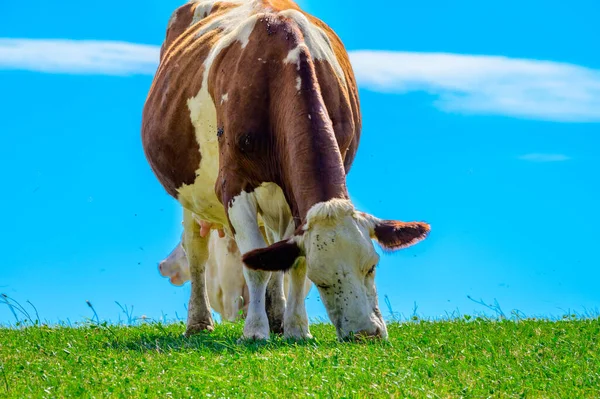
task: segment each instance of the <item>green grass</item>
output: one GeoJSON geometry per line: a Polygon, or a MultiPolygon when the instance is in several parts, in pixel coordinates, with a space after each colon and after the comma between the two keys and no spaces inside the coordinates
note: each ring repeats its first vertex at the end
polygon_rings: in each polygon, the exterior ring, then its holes
{"type": "Polygon", "coordinates": [[[521,397],[544,398],[600,398],[600,319],[588,319],[499,321],[458,319],[438,322],[421,321],[389,324],[389,342],[337,343],[333,326],[324,324],[311,325],[314,340],[295,344],[277,337],[265,344],[252,343],[236,344],[242,329],[242,324],[219,324],[214,332],[187,339],[183,338],[184,325],[151,323],[133,327],[97,325],[75,328],[30,327],[18,329],[0,329],[0,398],[51,397],[262,397],[395,397],[450,398],[521,397]]]}

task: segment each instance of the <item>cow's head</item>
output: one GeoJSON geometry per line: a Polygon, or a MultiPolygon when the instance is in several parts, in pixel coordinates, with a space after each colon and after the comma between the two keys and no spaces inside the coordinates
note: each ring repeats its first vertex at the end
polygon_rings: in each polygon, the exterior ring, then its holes
{"type": "Polygon", "coordinates": [[[168,256],[168,257],[159,263],[159,270],[161,275],[165,277],[169,277],[170,281],[173,285],[180,286],[190,279],[190,274],[188,261],[183,247],[181,241],[172,251],[168,256]]]}
{"type": "Polygon", "coordinates": [[[425,238],[431,229],[427,223],[381,220],[365,213],[356,211],[350,201],[342,200],[333,200],[314,205],[309,212],[302,230],[290,239],[276,243],[266,248],[254,250],[245,254],[242,259],[249,268],[265,270],[287,270],[294,265],[298,257],[304,256],[306,260],[308,278],[316,285],[329,316],[336,328],[339,339],[346,339],[353,335],[373,337],[387,338],[387,330],[378,306],[377,293],[374,279],[379,257],[371,240],[376,239],[382,248],[389,251],[408,247],[425,238]]]}

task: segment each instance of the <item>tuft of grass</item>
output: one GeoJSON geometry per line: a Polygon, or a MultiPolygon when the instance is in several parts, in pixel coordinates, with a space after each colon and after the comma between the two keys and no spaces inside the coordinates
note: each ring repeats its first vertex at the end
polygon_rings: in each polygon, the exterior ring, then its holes
{"type": "Polygon", "coordinates": [[[600,398],[600,320],[567,318],[557,321],[523,319],[515,320],[493,320],[464,316],[453,320],[397,322],[388,324],[390,339],[386,342],[371,341],[360,343],[337,342],[333,326],[326,324],[310,325],[315,339],[295,343],[276,337],[265,343],[236,343],[242,332],[242,323],[219,324],[214,331],[187,339],[182,337],[185,324],[145,323],[134,327],[95,323],[75,328],[39,325],[0,330],[0,398],[58,397],[257,397],[327,397],[530,398],[600,398]]]}

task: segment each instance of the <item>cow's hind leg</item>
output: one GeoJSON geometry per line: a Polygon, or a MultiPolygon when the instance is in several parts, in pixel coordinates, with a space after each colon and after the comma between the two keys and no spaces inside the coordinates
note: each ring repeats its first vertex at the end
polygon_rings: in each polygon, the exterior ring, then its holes
{"type": "Polygon", "coordinates": [[[235,321],[245,317],[245,308],[249,299],[247,294],[246,283],[243,273],[243,264],[241,260],[241,255],[233,238],[227,237],[223,238],[219,238],[218,246],[219,250],[217,254],[218,258],[218,271],[220,287],[222,292],[223,307],[224,311],[223,318],[229,321],[235,321]]]}
{"type": "Polygon", "coordinates": [[[284,331],[284,316],[286,304],[286,301],[284,293],[284,286],[283,282],[284,276],[283,272],[272,272],[271,277],[267,286],[265,304],[270,327],[270,331],[276,334],[282,334],[284,331]]]}
{"type": "Polygon", "coordinates": [[[206,281],[205,272],[206,262],[208,258],[208,244],[209,236],[201,237],[200,232],[200,227],[189,210],[184,210],[184,239],[183,243],[189,265],[191,281],[191,294],[188,307],[187,329],[184,335],[189,336],[205,330],[211,331],[215,328],[209,306],[209,302],[206,289],[206,281]]]}

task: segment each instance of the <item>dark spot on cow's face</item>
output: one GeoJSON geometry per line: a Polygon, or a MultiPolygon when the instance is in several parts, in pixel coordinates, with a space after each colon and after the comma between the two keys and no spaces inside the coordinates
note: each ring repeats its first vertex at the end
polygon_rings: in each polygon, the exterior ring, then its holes
{"type": "Polygon", "coordinates": [[[238,142],[238,146],[241,152],[244,153],[250,153],[254,151],[255,142],[253,133],[243,133],[239,138],[238,142]]]}

